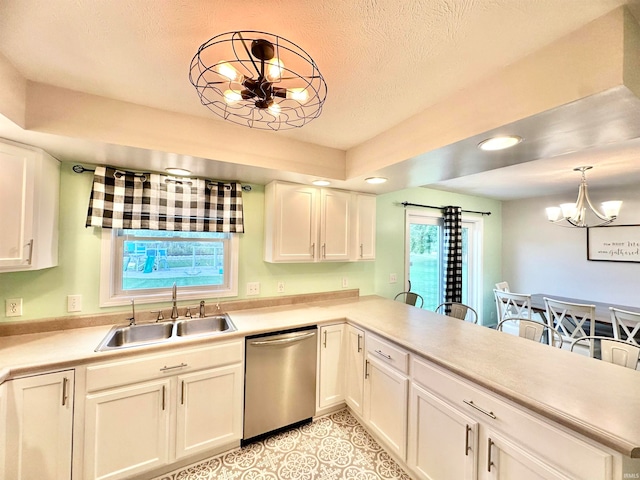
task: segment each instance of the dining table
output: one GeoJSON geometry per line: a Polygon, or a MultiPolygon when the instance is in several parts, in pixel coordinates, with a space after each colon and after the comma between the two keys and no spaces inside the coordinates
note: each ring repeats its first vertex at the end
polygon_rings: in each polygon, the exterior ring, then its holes
{"type": "Polygon", "coordinates": [[[546,306],[544,300],[545,297],[555,300],[571,303],[591,305],[595,306],[595,324],[596,335],[601,336],[613,337],[612,322],[609,308],[612,307],[632,312],[640,313],[640,307],[629,306],[603,302],[559,296],[547,293],[537,293],[531,295],[531,308],[533,312],[537,313],[541,316],[545,323],[547,323],[546,312],[546,306]]]}

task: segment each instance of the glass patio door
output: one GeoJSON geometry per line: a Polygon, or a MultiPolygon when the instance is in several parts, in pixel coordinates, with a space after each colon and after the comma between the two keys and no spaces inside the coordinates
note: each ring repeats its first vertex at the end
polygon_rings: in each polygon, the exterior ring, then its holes
{"type": "MultiPolygon", "coordinates": [[[[406,243],[405,254],[407,283],[405,287],[416,293],[420,294],[424,299],[424,309],[433,310],[444,300],[443,270],[444,266],[443,235],[443,219],[440,215],[434,216],[427,213],[413,212],[407,211],[407,218],[406,243]]],[[[480,258],[478,236],[479,228],[477,224],[479,220],[467,219],[463,218],[462,227],[463,278],[462,283],[463,289],[462,302],[478,309],[477,301],[479,297],[476,293],[479,282],[479,268],[476,261],[480,258]]]]}

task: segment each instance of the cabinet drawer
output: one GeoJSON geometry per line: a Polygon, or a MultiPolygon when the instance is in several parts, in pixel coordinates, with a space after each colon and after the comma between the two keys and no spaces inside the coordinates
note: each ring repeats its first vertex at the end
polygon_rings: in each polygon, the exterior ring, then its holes
{"type": "Polygon", "coordinates": [[[514,406],[442,369],[419,359],[413,358],[412,367],[413,381],[447,401],[460,410],[474,417],[492,430],[499,431],[516,440],[520,445],[524,445],[533,453],[572,478],[611,479],[613,458],[610,453],[571,434],[526,411],[523,407],[514,406]]]}
{"type": "Polygon", "coordinates": [[[366,339],[367,351],[373,356],[379,360],[395,368],[402,373],[408,374],[409,362],[409,353],[400,348],[373,335],[367,334],[366,339]]]}
{"type": "Polygon", "coordinates": [[[200,348],[178,350],[151,355],[144,355],[128,358],[123,360],[87,366],[86,387],[88,392],[164,377],[174,374],[188,372],[242,362],[244,342],[240,341],[220,343],[200,348]]]}

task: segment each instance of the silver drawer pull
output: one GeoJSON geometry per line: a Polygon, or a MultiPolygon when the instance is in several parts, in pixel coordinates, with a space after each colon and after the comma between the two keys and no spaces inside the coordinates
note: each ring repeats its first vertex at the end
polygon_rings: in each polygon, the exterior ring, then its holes
{"type": "Polygon", "coordinates": [[[497,419],[496,415],[492,412],[491,411],[487,411],[478,406],[471,401],[463,400],[464,403],[468,405],[493,419],[497,419]]]}
{"type": "MultiPolygon", "coordinates": [[[[317,333],[313,330],[312,332],[290,337],[275,339],[276,340],[255,341],[251,341],[249,345],[256,346],[266,346],[283,344],[294,343],[313,336],[317,333]]],[[[326,330],[325,332],[325,341],[326,339],[326,330]]]]}
{"type": "Polygon", "coordinates": [[[358,353],[362,351],[361,343],[362,335],[358,334],[357,339],[357,351],[358,353]]]}
{"type": "Polygon", "coordinates": [[[29,255],[27,261],[27,265],[31,265],[32,264],[33,254],[34,243],[34,239],[31,239],[26,246],[30,247],[29,248],[29,255]]]}
{"type": "Polygon", "coordinates": [[[164,366],[164,367],[159,370],[161,371],[167,371],[176,369],[181,368],[187,367],[189,365],[185,363],[180,363],[182,364],[166,367],[168,366],[164,366]]]}
{"type": "Polygon", "coordinates": [[[375,350],[375,353],[389,360],[392,360],[392,357],[390,355],[386,354],[380,350],[375,350]]]}

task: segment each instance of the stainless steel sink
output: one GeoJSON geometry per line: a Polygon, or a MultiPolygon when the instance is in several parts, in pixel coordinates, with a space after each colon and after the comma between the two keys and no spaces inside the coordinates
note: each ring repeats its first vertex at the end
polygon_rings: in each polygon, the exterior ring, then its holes
{"type": "Polygon", "coordinates": [[[181,336],[211,334],[236,331],[236,328],[227,315],[216,315],[216,316],[200,318],[196,318],[181,320],[176,323],[176,335],[181,336]]]}
{"type": "Polygon", "coordinates": [[[233,332],[237,330],[228,315],[224,314],[209,317],[182,319],[175,322],[152,323],[114,326],[107,334],[95,351],[105,351],[166,342],[197,335],[209,335],[233,332]]]}
{"type": "Polygon", "coordinates": [[[105,337],[96,350],[98,351],[156,343],[171,338],[173,333],[173,323],[150,323],[148,324],[143,324],[124,326],[114,326],[105,337]]]}

